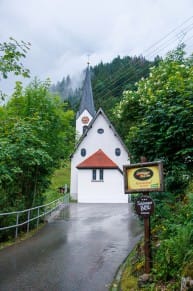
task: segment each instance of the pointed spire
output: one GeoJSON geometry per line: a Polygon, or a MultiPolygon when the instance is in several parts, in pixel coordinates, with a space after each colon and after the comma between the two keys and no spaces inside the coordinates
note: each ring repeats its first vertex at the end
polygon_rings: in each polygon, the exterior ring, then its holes
{"type": "Polygon", "coordinates": [[[79,110],[78,115],[79,116],[80,116],[82,112],[86,109],[92,116],[93,118],[96,113],[94,105],[93,96],[91,81],[90,72],[89,64],[88,62],[88,66],[86,70],[86,74],[84,82],[82,96],[79,110]]]}

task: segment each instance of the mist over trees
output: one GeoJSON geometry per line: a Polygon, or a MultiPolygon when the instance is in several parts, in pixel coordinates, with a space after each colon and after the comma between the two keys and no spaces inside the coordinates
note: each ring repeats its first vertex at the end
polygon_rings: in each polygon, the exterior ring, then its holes
{"type": "Polygon", "coordinates": [[[82,89],[81,88],[74,88],[74,86],[70,76],[68,75],[67,77],[63,77],[61,81],[59,81],[55,84],[52,84],[50,88],[50,92],[57,96],[57,95],[60,96],[61,100],[68,104],[69,108],[73,109],[76,112],[78,110],[78,106],[80,101],[82,89]]]}

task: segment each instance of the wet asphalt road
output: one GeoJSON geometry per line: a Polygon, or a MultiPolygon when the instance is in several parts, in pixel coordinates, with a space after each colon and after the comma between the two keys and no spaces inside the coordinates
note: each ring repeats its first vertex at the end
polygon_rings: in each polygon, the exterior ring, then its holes
{"type": "Polygon", "coordinates": [[[101,291],[108,290],[109,285],[112,281],[118,267],[128,254],[138,240],[141,232],[141,228],[137,219],[131,210],[131,205],[127,204],[71,204],[69,208],[63,210],[58,218],[47,224],[44,228],[31,238],[23,242],[0,251],[0,291],[20,291],[24,290],[29,291],[35,290],[68,291],[101,291]]]}

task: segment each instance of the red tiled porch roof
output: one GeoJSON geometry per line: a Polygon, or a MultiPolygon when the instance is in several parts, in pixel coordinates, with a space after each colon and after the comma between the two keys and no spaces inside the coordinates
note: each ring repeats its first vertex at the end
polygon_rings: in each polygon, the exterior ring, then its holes
{"type": "Polygon", "coordinates": [[[99,150],[89,157],[79,164],[77,166],[78,169],[85,169],[98,168],[115,169],[119,169],[118,165],[111,160],[100,148],[99,150]]]}

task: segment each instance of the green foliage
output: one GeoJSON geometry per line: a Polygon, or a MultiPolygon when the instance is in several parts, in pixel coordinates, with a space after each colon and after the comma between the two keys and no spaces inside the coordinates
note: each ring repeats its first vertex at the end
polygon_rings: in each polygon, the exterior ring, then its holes
{"type": "MultiPolygon", "coordinates": [[[[183,201],[175,201],[175,196],[168,192],[169,193],[156,193],[151,195],[155,203],[155,211],[151,219],[151,241],[152,259],[153,267],[150,274],[149,281],[145,283],[143,287],[136,287],[135,290],[180,290],[180,285],[182,276],[189,276],[193,279],[193,251],[192,247],[193,243],[193,198],[192,194],[186,195],[183,201]]],[[[121,280],[121,289],[128,290],[127,286],[130,282],[139,280],[140,275],[144,274],[144,249],[143,242],[140,242],[131,256],[130,254],[130,259],[125,267],[121,280]]]]}
{"type": "Polygon", "coordinates": [[[161,160],[164,162],[164,174],[165,188],[167,192],[152,194],[155,202],[155,212],[151,219],[152,235],[153,257],[153,274],[154,282],[147,285],[146,290],[162,290],[162,286],[167,286],[165,290],[178,290],[180,286],[181,275],[188,274],[187,269],[192,265],[193,259],[193,252],[192,248],[193,242],[193,201],[190,195],[186,195],[186,190],[192,178],[193,148],[193,97],[192,93],[193,85],[193,74],[192,57],[185,58],[183,45],[167,55],[165,60],[160,61],[157,67],[151,68],[149,77],[141,79],[137,84],[135,90],[124,91],[123,98],[114,111],[114,117],[122,127],[122,134],[125,139],[131,155],[131,162],[139,162],[141,156],[146,156],[148,161],[161,160]]]}
{"type": "Polygon", "coordinates": [[[61,195],[65,195],[63,193],[61,194],[58,190],[58,188],[65,185],[66,183],[69,188],[70,182],[70,167],[69,163],[67,163],[65,164],[65,168],[63,167],[59,168],[61,169],[56,169],[52,175],[51,179],[51,183],[48,189],[44,194],[46,201],[44,202],[48,203],[57,199],[61,197],[61,195]]]}
{"type": "Polygon", "coordinates": [[[193,85],[193,67],[191,58],[184,58],[183,46],[177,48],[177,50],[169,54],[167,58],[160,62],[158,66],[152,68],[149,77],[138,82],[136,91],[125,91],[123,99],[117,107],[115,111],[116,118],[123,124],[125,129],[124,134],[129,149],[131,154],[132,161],[139,161],[139,157],[145,155],[149,161],[160,159],[164,161],[164,165],[166,177],[166,185],[168,190],[182,192],[190,177],[192,171],[193,153],[193,97],[192,93],[193,85]]]}
{"type": "Polygon", "coordinates": [[[61,159],[68,159],[73,147],[74,137],[74,131],[72,126],[73,112],[68,110],[64,112],[64,105],[57,99],[48,94],[49,82],[42,83],[36,80],[29,86],[24,91],[18,82],[12,98],[4,109],[0,122],[0,197],[1,195],[0,203],[1,211],[3,212],[14,209],[29,208],[43,202],[43,193],[50,183],[50,176],[53,172],[55,168],[60,166],[61,159]]]}
{"type": "Polygon", "coordinates": [[[12,72],[16,75],[21,75],[24,77],[29,77],[29,70],[25,68],[24,67],[20,61],[21,58],[25,58],[26,56],[27,51],[29,50],[30,44],[23,41],[19,42],[13,38],[10,38],[10,42],[6,42],[0,43],[0,78],[6,78],[8,77],[8,73],[12,72]]]}
{"type": "MultiPolygon", "coordinates": [[[[21,64],[21,59],[26,57],[26,55],[30,47],[30,43],[27,43],[23,41],[19,42],[13,38],[10,38],[9,42],[6,42],[0,43],[0,81],[3,77],[3,79],[7,79],[9,73],[13,73],[15,75],[21,75],[24,77],[29,77],[30,71],[24,67],[22,63],[21,64]]],[[[1,91],[0,90],[0,95],[2,100],[5,100],[6,95],[1,91]]]]}
{"type": "MultiPolygon", "coordinates": [[[[137,57],[129,57],[129,56],[122,58],[119,56],[110,63],[104,64],[102,62],[98,65],[92,68],[92,76],[93,92],[96,108],[102,107],[108,116],[112,119],[112,111],[114,107],[120,100],[122,94],[124,90],[128,90],[135,89],[135,83],[142,77],[146,77],[149,72],[149,68],[155,63],[147,61],[143,56],[137,57]]],[[[122,125],[117,129],[121,129],[122,125]]]]}
{"type": "Polygon", "coordinates": [[[180,201],[171,203],[173,199],[169,198],[169,192],[168,197],[162,198],[162,201],[157,201],[156,212],[153,218],[152,224],[153,230],[153,237],[158,239],[154,245],[153,259],[154,259],[153,271],[156,281],[162,280],[163,281],[168,281],[172,279],[176,281],[180,281],[180,279],[187,265],[191,262],[193,262],[193,251],[191,247],[193,243],[193,200],[187,198],[182,202],[180,201]]]}

